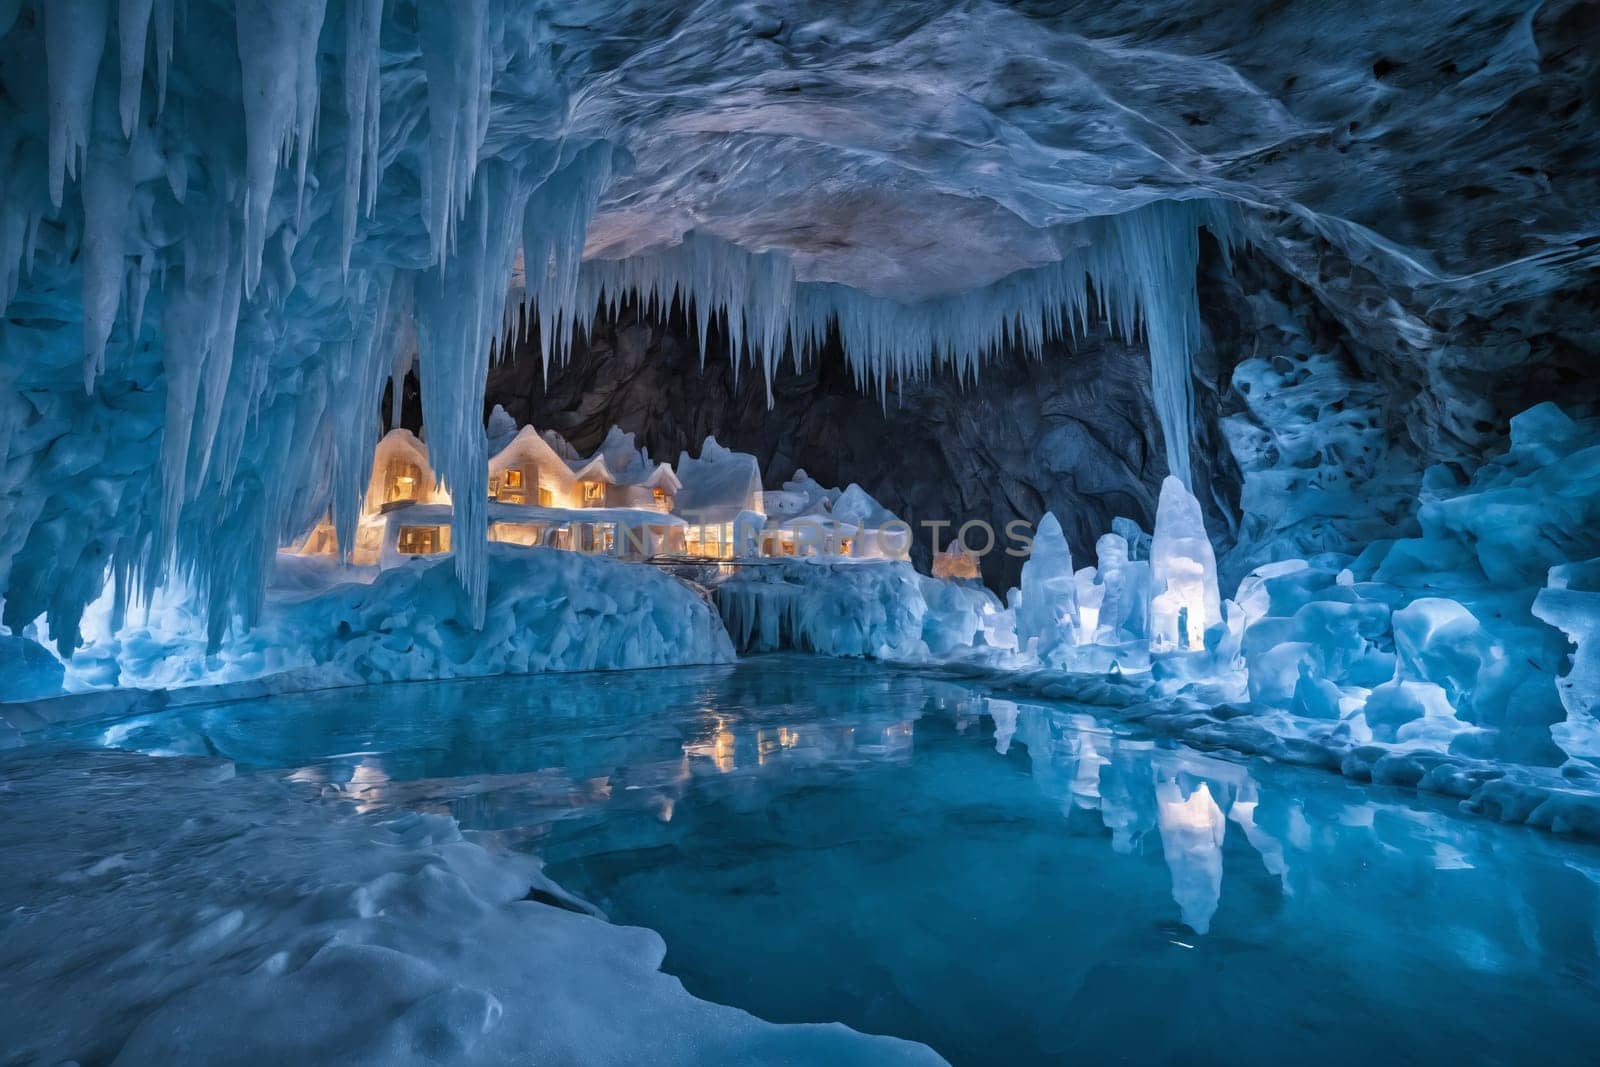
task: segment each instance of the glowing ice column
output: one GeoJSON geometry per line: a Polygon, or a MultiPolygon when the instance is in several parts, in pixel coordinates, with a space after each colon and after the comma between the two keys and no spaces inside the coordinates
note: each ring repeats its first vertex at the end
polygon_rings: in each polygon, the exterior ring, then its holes
{"type": "Polygon", "coordinates": [[[1206,629],[1222,620],[1215,559],[1198,501],[1176,477],[1169,476],[1163,481],[1151,551],[1151,581],[1150,634],[1152,651],[1176,650],[1193,651],[1203,650],[1206,629]]]}
{"type": "Polygon", "coordinates": [[[1019,647],[1026,648],[1032,638],[1035,653],[1045,661],[1055,649],[1076,644],[1077,612],[1077,587],[1070,550],[1057,519],[1048,511],[1040,523],[1034,539],[1031,557],[1023,565],[1021,579],[1021,601],[1016,612],[1019,647]]]}

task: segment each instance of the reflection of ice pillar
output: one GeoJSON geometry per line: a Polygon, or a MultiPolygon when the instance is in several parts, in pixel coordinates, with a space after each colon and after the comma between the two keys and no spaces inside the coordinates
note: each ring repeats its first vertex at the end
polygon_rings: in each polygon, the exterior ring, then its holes
{"type": "Polygon", "coordinates": [[[1222,874],[1222,845],[1225,833],[1225,819],[1207,784],[1202,782],[1185,798],[1176,779],[1164,779],[1157,784],[1158,823],[1165,859],[1172,877],[1174,898],[1179,907],[1183,922],[1197,933],[1206,934],[1220,901],[1222,874]]]}
{"type": "Polygon", "coordinates": [[[1077,762],[1071,788],[1072,801],[1078,807],[1094,811],[1100,806],[1100,769],[1110,761],[1099,752],[1095,744],[1096,737],[1095,732],[1100,726],[1088,715],[1075,715],[1072,719],[1077,743],[1076,748],[1077,762]]]}
{"type": "Polygon", "coordinates": [[[1148,742],[1130,742],[1113,740],[1109,750],[1110,758],[1100,778],[1102,824],[1112,833],[1112,849],[1120,855],[1132,854],[1137,844],[1155,823],[1155,815],[1148,785],[1151,780],[1148,742]]]}
{"type": "Polygon", "coordinates": [[[1248,842],[1259,854],[1267,871],[1278,878],[1285,894],[1291,893],[1288,877],[1288,867],[1282,844],[1269,832],[1257,825],[1254,817],[1260,799],[1254,781],[1247,778],[1238,788],[1236,796],[1227,816],[1242,829],[1248,842]]]}
{"type": "Polygon", "coordinates": [[[995,746],[997,753],[1004,755],[1008,753],[1011,741],[1016,731],[1019,709],[1014,701],[991,697],[985,700],[986,708],[994,723],[995,737],[995,746]]]}

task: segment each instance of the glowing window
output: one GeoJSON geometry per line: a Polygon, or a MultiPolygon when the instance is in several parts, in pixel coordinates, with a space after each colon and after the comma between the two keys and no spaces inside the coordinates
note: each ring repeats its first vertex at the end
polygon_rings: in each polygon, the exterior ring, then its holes
{"type": "Polygon", "coordinates": [[[538,491],[538,502],[540,506],[548,507],[553,506],[553,493],[549,488],[541,487],[538,491]]]}
{"type": "Polygon", "coordinates": [[[400,460],[390,461],[386,472],[384,502],[389,503],[416,500],[421,474],[420,468],[415,464],[400,460]]]}
{"type": "Polygon", "coordinates": [[[434,554],[449,550],[449,527],[437,526],[402,526],[398,533],[397,549],[401,554],[412,555],[423,555],[434,554]]]}
{"type": "Polygon", "coordinates": [[[521,489],[524,485],[524,472],[519,468],[513,467],[507,469],[504,473],[504,485],[510,489],[521,489]]]}
{"type": "Polygon", "coordinates": [[[603,483],[592,481],[582,482],[583,492],[583,502],[585,506],[593,506],[603,504],[605,497],[605,489],[603,483]]]}
{"type": "Polygon", "coordinates": [[[658,488],[654,488],[652,492],[654,504],[660,510],[665,511],[670,510],[671,501],[664,489],[658,488]]]}

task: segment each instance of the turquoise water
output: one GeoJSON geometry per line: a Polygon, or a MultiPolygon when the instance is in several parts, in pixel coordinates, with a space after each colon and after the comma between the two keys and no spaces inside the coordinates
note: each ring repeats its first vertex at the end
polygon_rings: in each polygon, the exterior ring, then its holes
{"type": "Polygon", "coordinates": [[[694,993],[779,1021],[840,1020],[862,1030],[922,1040],[956,1063],[1101,1062],[1592,1062],[1599,1043],[1600,850],[1460,816],[1447,804],[1302,770],[1210,757],[1113,726],[1078,708],[1000,699],[975,686],[840,661],[770,656],[724,668],[406,685],[310,694],[163,714],[71,737],[154,752],[206,753],[335,788],[367,809],[434,809],[545,857],[552,876],[620,921],[659,930],[669,947],[665,966],[694,993]]]}

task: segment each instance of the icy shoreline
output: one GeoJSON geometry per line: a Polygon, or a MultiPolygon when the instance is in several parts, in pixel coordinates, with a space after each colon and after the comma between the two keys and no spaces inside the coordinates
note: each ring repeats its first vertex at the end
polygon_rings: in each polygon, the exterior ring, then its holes
{"type": "Polygon", "coordinates": [[[658,970],[665,949],[658,935],[597,920],[540,872],[537,859],[497,851],[492,840],[464,837],[452,819],[437,815],[363,817],[299,784],[262,775],[235,777],[231,763],[106,751],[28,750],[0,755],[0,812],[9,827],[0,848],[0,1007],[8,1054],[43,1062],[115,1060],[118,1064],[325,1059],[354,1063],[653,1062],[941,1063],[931,1049],[895,1039],[864,1036],[838,1024],[780,1026],[689,996],[677,979],[658,970]]]}
{"type": "Polygon", "coordinates": [[[1576,762],[1557,768],[1531,767],[1466,757],[1404,744],[1358,743],[1334,735],[1331,725],[1289,715],[1263,716],[1263,709],[1227,701],[1209,703],[1190,695],[1162,696],[1152,686],[1125,679],[1042,669],[1019,670],[959,662],[933,663],[903,662],[891,666],[980,683],[996,692],[1088,705],[1120,723],[1134,725],[1202,751],[1238,755],[1327,771],[1357,782],[1418,791],[1458,799],[1463,813],[1600,842],[1600,774],[1576,762]]]}

